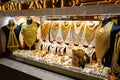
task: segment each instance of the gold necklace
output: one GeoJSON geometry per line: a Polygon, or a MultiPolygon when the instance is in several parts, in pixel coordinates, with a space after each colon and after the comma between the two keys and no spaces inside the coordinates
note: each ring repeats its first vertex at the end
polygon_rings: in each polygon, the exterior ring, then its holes
{"type": "Polygon", "coordinates": [[[69,22],[63,22],[61,27],[62,29],[61,28],[62,33],[62,37],[65,43],[69,30],[70,30],[70,26],[69,22]]]}
{"type": "Polygon", "coordinates": [[[30,50],[31,48],[34,44],[36,40],[38,32],[38,27],[36,23],[37,22],[32,21],[32,22],[29,26],[26,22],[22,24],[21,32],[24,38],[25,45],[26,44],[29,48],[30,50]]]}
{"type": "Polygon", "coordinates": [[[88,44],[88,45],[93,41],[95,34],[96,26],[94,22],[92,26],[90,26],[87,22],[85,32],[85,38],[88,44]]]}
{"type": "Polygon", "coordinates": [[[95,45],[96,55],[98,63],[101,63],[102,61],[102,59],[109,48],[110,46],[110,33],[113,23],[112,22],[108,22],[104,27],[100,27],[96,30],[95,37],[95,45]]]}
{"type": "Polygon", "coordinates": [[[7,47],[10,51],[14,51],[14,50],[18,49],[19,45],[15,34],[14,29],[18,26],[15,25],[13,26],[8,26],[6,27],[10,30],[9,37],[7,45],[7,47]]]}
{"type": "MultiPolygon", "coordinates": [[[[79,44],[81,36],[82,36],[82,29],[84,26],[85,25],[79,22],[79,24],[76,23],[76,24],[72,26],[72,38],[74,43],[75,41],[75,44],[79,44]],[[77,32],[76,34],[76,30],[79,30],[78,34],[77,32]]],[[[74,23],[73,22],[73,24],[74,24],[74,23]]]]}
{"type": "Polygon", "coordinates": [[[50,22],[44,22],[42,26],[42,30],[41,31],[42,35],[41,35],[43,40],[46,40],[46,38],[49,33],[50,26],[50,22]]]}
{"type": "Polygon", "coordinates": [[[51,31],[54,42],[56,39],[56,38],[58,31],[59,27],[59,23],[57,22],[53,22],[51,27],[53,27],[50,29],[53,31],[51,31]]]}

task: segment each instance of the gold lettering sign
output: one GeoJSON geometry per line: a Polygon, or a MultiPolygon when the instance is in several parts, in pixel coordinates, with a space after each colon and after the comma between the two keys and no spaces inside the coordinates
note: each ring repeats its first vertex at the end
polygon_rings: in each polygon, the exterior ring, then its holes
{"type": "MultiPolygon", "coordinates": [[[[36,0],[35,1],[23,3],[12,3],[14,2],[7,4],[5,4],[0,6],[0,11],[5,12],[6,11],[10,11],[25,10],[38,9],[47,8],[51,8],[60,7],[58,8],[68,7],[81,6],[83,4],[85,4],[83,3],[89,0],[38,0],[40,1],[36,0]]],[[[90,0],[88,1],[95,2],[106,1],[104,0],[99,0],[101,1],[94,0],[96,1],[92,0],[90,0]]]]}
{"type": "Polygon", "coordinates": [[[29,9],[39,9],[43,8],[42,5],[43,4],[37,1],[33,2],[35,1],[32,1],[29,6],[29,9]]]}
{"type": "Polygon", "coordinates": [[[0,6],[0,11],[4,12],[7,11],[12,11],[23,10],[28,9],[26,10],[33,9],[39,9],[43,8],[43,4],[38,1],[33,1],[29,3],[20,4],[22,3],[17,3],[5,4],[0,6]]]}
{"type": "Polygon", "coordinates": [[[2,12],[8,11],[12,11],[21,10],[21,4],[19,3],[17,4],[7,4],[0,6],[0,11],[4,11],[2,12]]]}

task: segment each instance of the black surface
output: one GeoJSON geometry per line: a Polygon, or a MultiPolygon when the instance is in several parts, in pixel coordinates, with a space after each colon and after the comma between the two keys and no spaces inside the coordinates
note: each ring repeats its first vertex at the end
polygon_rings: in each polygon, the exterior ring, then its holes
{"type": "Polygon", "coordinates": [[[0,64],[0,80],[41,80],[43,79],[39,79],[35,77],[29,75],[22,72],[20,72],[14,69],[8,67],[0,64]]]}

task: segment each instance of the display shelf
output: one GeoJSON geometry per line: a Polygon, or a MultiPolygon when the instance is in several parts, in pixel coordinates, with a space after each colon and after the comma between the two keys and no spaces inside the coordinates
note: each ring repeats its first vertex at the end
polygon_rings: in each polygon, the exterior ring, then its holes
{"type": "Polygon", "coordinates": [[[36,67],[28,64],[16,61],[8,58],[3,57],[1,58],[0,59],[0,76],[1,74],[0,80],[19,80],[17,79],[22,80],[49,80],[47,79],[52,80],[75,80],[74,78],[59,74],[45,69],[36,67]]]}
{"type": "Polygon", "coordinates": [[[87,79],[92,80],[102,80],[104,79],[98,76],[95,76],[88,74],[83,73],[78,70],[74,70],[69,68],[58,65],[52,64],[48,64],[42,61],[39,61],[31,59],[26,58],[19,56],[14,55],[11,55],[7,58],[9,58],[19,61],[29,64],[42,68],[52,71],[62,74],[72,77],[79,79],[85,80],[89,80],[87,79]]]}
{"type": "Polygon", "coordinates": [[[0,12],[0,15],[5,16],[33,16],[31,15],[37,16],[52,15],[52,16],[57,15],[83,15],[81,16],[90,15],[119,15],[120,13],[120,9],[119,11],[120,7],[120,4],[106,4],[102,5],[94,5],[80,6],[71,7],[57,8],[49,8],[43,9],[29,10],[14,11],[8,12],[0,12]]]}

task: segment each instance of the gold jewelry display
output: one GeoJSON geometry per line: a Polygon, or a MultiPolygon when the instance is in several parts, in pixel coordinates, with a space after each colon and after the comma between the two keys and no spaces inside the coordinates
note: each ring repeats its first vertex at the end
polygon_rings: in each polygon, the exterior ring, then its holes
{"type": "Polygon", "coordinates": [[[14,51],[14,50],[18,49],[19,45],[15,34],[14,30],[17,26],[16,25],[12,26],[7,25],[9,26],[6,27],[10,30],[9,37],[7,47],[10,51],[14,51]]]}
{"type": "Polygon", "coordinates": [[[79,21],[75,22],[73,22],[72,29],[72,38],[74,43],[75,41],[75,44],[79,44],[79,43],[81,40],[82,33],[82,29],[84,26],[84,24],[79,21]]]}
{"type": "Polygon", "coordinates": [[[55,42],[56,38],[58,32],[59,26],[60,24],[57,22],[53,22],[51,26],[51,31],[52,37],[55,42]]]}
{"type": "Polygon", "coordinates": [[[33,21],[32,22],[29,26],[26,22],[22,24],[21,32],[23,36],[25,44],[29,47],[30,50],[31,48],[35,42],[37,37],[38,29],[38,28],[37,24],[33,21]]]}
{"type": "Polygon", "coordinates": [[[62,23],[61,29],[63,41],[65,42],[69,31],[70,30],[70,26],[69,22],[65,21],[62,23]]]}
{"type": "Polygon", "coordinates": [[[42,25],[41,34],[42,39],[45,40],[46,40],[48,33],[49,35],[50,24],[51,26],[50,22],[45,21],[42,25]]]}
{"type": "Polygon", "coordinates": [[[101,64],[103,58],[105,54],[108,50],[110,46],[110,33],[113,23],[112,22],[108,22],[104,27],[100,27],[96,30],[95,37],[96,35],[95,40],[95,47],[97,60],[98,64],[101,64]]]}

